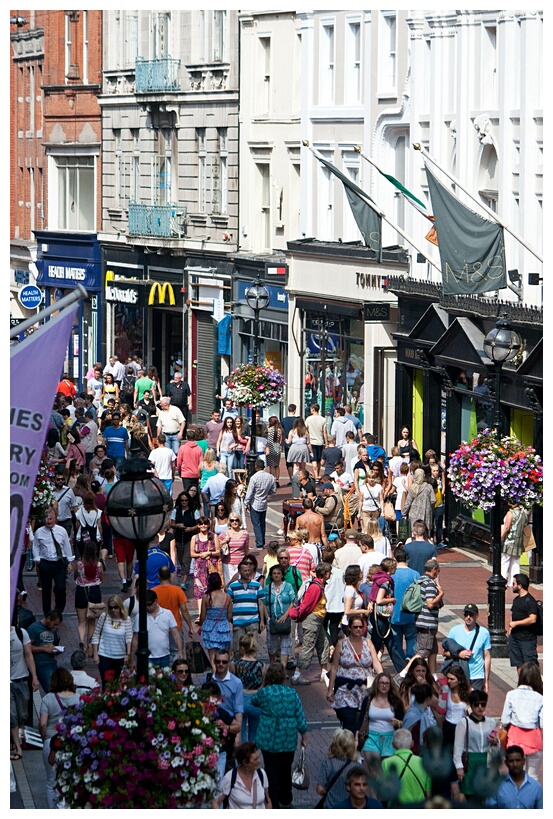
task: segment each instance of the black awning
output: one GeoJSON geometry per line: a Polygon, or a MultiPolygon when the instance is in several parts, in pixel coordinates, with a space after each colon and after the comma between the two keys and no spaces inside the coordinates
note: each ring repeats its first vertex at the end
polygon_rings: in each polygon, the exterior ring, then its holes
{"type": "Polygon", "coordinates": [[[360,318],[363,308],[362,304],[353,307],[341,302],[325,299],[325,301],[309,300],[297,298],[295,303],[298,308],[308,312],[323,315],[353,318],[360,318]]]}

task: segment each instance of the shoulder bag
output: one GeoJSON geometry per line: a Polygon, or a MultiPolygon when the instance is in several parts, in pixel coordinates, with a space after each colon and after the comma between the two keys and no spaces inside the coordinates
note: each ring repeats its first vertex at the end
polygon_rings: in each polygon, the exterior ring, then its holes
{"type": "Polygon", "coordinates": [[[350,763],[350,760],[348,759],[345,764],[338,769],[338,771],[334,774],[329,783],[325,793],[314,807],[317,809],[323,809],[325,804],[326,799],[331,789],[340,776],[346,768],[350,763]]]}
{"type": "Polygon", "coordinates": [[[298,761],[294,767],[292,773],[292,784],[296,789],[303,790],[308,790],[310,783],[306,760],[305,748],[302,746],[300,751],[300,755],[298,761]]]}
{"type": "Polygon", "coordinates": [[[87,620],[97,620],[100,616],[106,612],[106,604],[103,602],[98,603],[94,603],[89,601],[88,587],[84,585],[85,592],[87,599],[87,605],[86,616],[87,620]]]}

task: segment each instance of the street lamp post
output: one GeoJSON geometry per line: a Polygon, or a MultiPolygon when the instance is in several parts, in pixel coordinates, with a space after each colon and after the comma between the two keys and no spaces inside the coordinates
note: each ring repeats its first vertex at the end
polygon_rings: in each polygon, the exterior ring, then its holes
{"type": "MultiPolygon", "coordinates": [[[[245,298],[248,305],[254,312],[254,328],[253,365],[257,366],[259,362],[259,315],[260,311],[266,308],[269,303],[270,298],[270,294],[267,288],[261,282],[259,278],[245,291],[245,298]]],[[[256,447],[256,421],[258,408],[255,405],[252,409],[251,436],[250,448],[246,458],[246,473],[249,480],[255,471],[255,462],[257,458],[256,447]]]]}
{"type": "Polygon", "coordinates": [[[110,491],[106,506],[106,514],[113,529],[117,534],[134,542],[138,557],[139,571],[139,618],[138,647],[136,655],[137,678],[148,683],[148,659],[149,655],[146,606],[147,584],[146,568],[148,545],[163,527],[169,523],[173,502],[163,482],[151,474],[152,466],[145,458],[138,457],[127,460],[120,470],[120,479],[110,491]]]}
{"type": "MultiPolygon", "coordinates": [[[[505,594],[506,582],[501,573],[501,526],[502,522],[501,505],[501,492],[498,484],[495,490],[495,501],[491,517],[492,551],[492,575],[488,580],[488,624],[492,648],[492,656],[500,658],[508,658],[508,651],[505,627],[505,594]]],[[[484,351],[493,364],[495,384],[494,424],[496,439],[500,440],[502,436],[501,395],[501,372],[504,363],[513,359],[521,348],[522,340],[505,318],[497,321],[496,325],[486,336],[483,343],[484,351]]]]}

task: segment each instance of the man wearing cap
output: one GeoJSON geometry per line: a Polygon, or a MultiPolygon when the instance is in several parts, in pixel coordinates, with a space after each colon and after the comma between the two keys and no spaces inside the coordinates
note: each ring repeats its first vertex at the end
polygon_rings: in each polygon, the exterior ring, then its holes
{"type": "Polygon", "coordinates": [[[344,545],[336,549],[334,560],[334,565],[343,571],[350,565],[359,564],[363,553],[357,542],[358,536],[358,532],[353,529],[348,529],[344,534],[345,541],[344,545]]]}
{"type": "MultiPolygon", "coordinates": [[[[454,626],[449,632],[447,639],[442,642],[443,654],[449,661],[465,660],[468,665],[468,678],[473,690],[482,690],[489,693],[489,678],[491,666],[491,643],[489,631],[477,622],[479,611],[474,603],[465,604],[463,615],[465,623],[454,626]]],[[[451,663],[444,663],[443,671],[451,663]]]]}
{"type": "Polygon", "coordinates": [[[321,487],[325,505],[316,507],[316,512],[324,517],[325,521],[325,528],[328,533],[333,527],[340,528],[343,526],[343,500],[335,490],[333,484],[327,480],[321,487]]]}

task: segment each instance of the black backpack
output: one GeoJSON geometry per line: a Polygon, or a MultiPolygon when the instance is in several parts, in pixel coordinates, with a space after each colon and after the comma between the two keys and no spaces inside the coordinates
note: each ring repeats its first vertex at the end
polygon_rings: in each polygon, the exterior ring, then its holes
{"type": "Polygon", "coordinates": [[[98,544],[97,525],[81,524],[79,531],[79,535],[78,539],[81,544],[85,545],[91,543],[98,544]]]}

